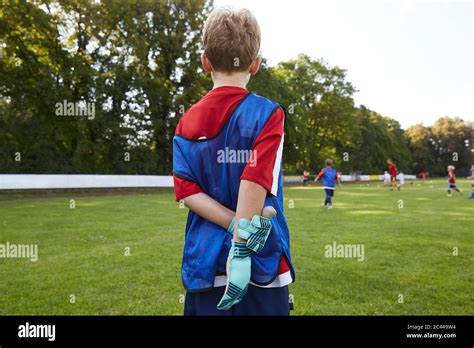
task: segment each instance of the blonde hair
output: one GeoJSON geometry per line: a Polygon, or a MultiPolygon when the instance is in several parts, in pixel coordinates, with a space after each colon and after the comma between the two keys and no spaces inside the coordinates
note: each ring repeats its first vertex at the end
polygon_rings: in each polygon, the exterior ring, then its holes
{"type": "Polygon", "coordinates": [[[228,73],[246,71],[259,53],[261,36],[260,29],[257,20],[249,10],[245,9],[234,10],[229,8],[218,8],[210,14],[204,25],[203,34],[204,53],[210,61],[212,66],[215,71],[228,73]]]}
{"type": "Polygon", "coordinates": [[[447,170],[450,171],[454,171],[455,169],[455,167],[451,165],[448,165],[447,170]]]}

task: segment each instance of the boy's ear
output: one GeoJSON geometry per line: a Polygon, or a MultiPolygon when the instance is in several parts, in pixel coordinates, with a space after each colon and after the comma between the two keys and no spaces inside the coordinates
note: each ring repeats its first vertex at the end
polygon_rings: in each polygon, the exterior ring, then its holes
{"type": "Polygon", "coordinates": [[[204,71],[209,73],[209,72],[213,71],[213,68],[211,63],[205,54],[202,54],[201,57],[201,61],[204,71]]]}
{"type": "Polygon", "coordinates": [[[262,60],[260,56],[257,56],[251,64],[249,70],[250,75],[255,75],[258,71],[261,64],[262,60]]]}

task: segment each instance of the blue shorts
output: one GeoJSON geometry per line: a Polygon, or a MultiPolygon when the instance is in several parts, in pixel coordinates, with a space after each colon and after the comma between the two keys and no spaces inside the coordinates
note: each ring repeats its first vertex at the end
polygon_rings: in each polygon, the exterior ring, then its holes
{"type": "Polygon", "coordinates": [[[325,189],[326,195],[327,196],[333,197],[334,195],[334,189],[326,189],[328,188],[325,189]]]}
{"type": "Polygon", "coordinates": [[[223,295],[225,290],[225,286],[217,287],[207,291],[200,292],[186,293],[184,312],[185,316],[207,315],[212,316],[238,316],[261,315],[288,316],[290,311],[289,291],[287,286],[276,288],[262,288],[250,285],[246,295],[240,303],[225,311],[219,310],[216,307],[223,295]]]}

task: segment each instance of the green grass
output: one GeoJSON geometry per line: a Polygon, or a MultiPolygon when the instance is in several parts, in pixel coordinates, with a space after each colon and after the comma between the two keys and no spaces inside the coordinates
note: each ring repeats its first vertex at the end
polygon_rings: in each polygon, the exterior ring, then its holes
{"type": "MultiPolygon", "coordinates": [[[[473,315],[474,201],[455,195],[450,198],[446,196],[445,180],[421,185],[407,183],[401,191],[392,192],[378,184],[348,184],[335,192],[335,210],[322,209],[323,192],[320,187],[285,187],[286,213],[290,228],[292,253],[297,279],[289,288],[295,303],[294,315],[473,315]],[[341,244],[365,244],[365,262],[347,258],[326,258],[323,247],[334,242],[341,244]],[[453,256],[453,247],[459,248],[459,256],[453,256]],[[404,303],[398,303],[399,294],[403,295],[404,303]],[[403,200],[403,209],[398,208],[399,200],[403,200]],[[294,207],[288,208],[291,199],[294,207]]],[[[187,211],[174,202],[174,193],[170,190],[122,192],[112,195],[97,191],[63,191],[51,194],[0,193],[0,243],[39,244],[39,258],[36,263],[26,259],[0,259],[0,315],[178,315],[182,314],[184,290],[180,276],[180,265],[187,211]],[[76,199],[76,209],[69,209],[69,199],[76,199]],[[76,303],[69,303],[71,293],[76,297],[76,303]],[[125,247],[130,247],[131,256],[125,256],[125,247]]],[[[460,180],[460,187],[470,192],[470,182],[460,180]]]]}

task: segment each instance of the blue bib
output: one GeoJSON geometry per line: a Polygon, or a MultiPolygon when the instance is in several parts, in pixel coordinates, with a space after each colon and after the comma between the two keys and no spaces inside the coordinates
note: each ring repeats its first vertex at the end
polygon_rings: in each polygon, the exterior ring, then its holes
{"type": "Polygon", "coordinates": [[[328,187],[335,187],[336,180],[337,176],[337,172],[336,169],[327,167],[325,168],[324,169],[324,176],[323,176],[321,181],[323,186],[328,187]]]}
{"type": "MultiPolygon", "coordinates": [[[[176,176],[198,184],[205,193],[231,210],[236,210],[241,175],[247,163],[230,163],[228,153],[241,154],[243,150],[251,150],[258,135],[279,105],[265,98],[249,93],[238,105],[224,127],[212,138],[193,140],[176,134],[173,140],[173,172],[176,176]],[[224,153],[227,160],[221,160],[224,153]]],[[[189,211],[186,227],[182,266],[182,278],[185,288],[189,291],[200,291],[213,287],[216,272],[226,273],[226,262],[231,243],[231,235],[223,228],[189,211]]],[[[289,248],[289,232],[283,209],[282,171],[280,166],[277,196],[266,197],[264,206],[274,206],[278,215],[272,219],[272,230],[262,252],[252,255],[252,282],[261,285],[268,285],[276,278],[282,254],[286,256],[289,263],[293,279],[295,279],[289,248]]]]}

